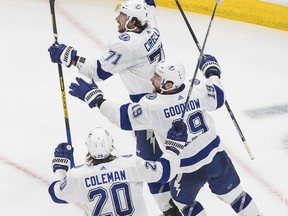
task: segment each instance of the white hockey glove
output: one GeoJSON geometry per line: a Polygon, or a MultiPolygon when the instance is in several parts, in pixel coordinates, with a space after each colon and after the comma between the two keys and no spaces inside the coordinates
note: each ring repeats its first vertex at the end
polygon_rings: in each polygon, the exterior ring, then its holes
{"type": "Polygon", "coordinates": [[[186,124],[182,121],[176,121],[172,123],[172,127],[169,130],[167,134],[167,137],[165,141],[166,149],[174,152],[178,155],[179,155],[186,145],[188,136],[187,132],[187,128],[186,124]]]}

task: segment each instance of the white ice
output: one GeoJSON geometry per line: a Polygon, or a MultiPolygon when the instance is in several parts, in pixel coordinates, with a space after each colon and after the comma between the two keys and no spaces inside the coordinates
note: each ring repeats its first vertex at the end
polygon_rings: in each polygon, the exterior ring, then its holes
{"type": "MultiPolygon", "coordinates": [[[[52,179],[51,161],[56,144],[67,140],[57,66],[50,61],[47,49],[54,41],[50,11],[48,0],[0,0],[0,11],[1,43],[0,49],[1,75],[0,93],[1,97],[0,109],[0,215],[6,216],[27,215],[31,216],[82,215],[82,211],[78,204],[58,205],[52,202],[47,191],[49,183],[52,179]]],[[[225,107],[211,114],[215,117],[217,128],[227,151],[230,155],[241,178],[243,187],[251,194],[265,216],[288,216],[288,115],[287,110],[258,118],[252,118],[245,112],[264,108],[288,106],[288,78],[288,32],[215,17],[204,52],[216,55],[223,71],[222,79],[227,93],[227,100],[246,139],[255,156],[255,160],[250,160],[242,141],[225,107]]],[[[82,56],[99,58],[110,38],[117,32],[114,9],[117,0],[94,1],[90,0],[56,0],[56,14],[59,42],[74,46],[82,56]]],[[[98,109],[92,110],[84,103],[66,93],[72,139],[75,150],[75,164],[83,163],[85,151],[84,143],[89,130],[98,125],[108,128],[115,138],[116,145],[120,153],[135,152],[135,142],[130,132],[124,132],[112,125],[100,115],[98,109]]],[[[188,30],[178,10],[158,7],[157,12],[158,23],[162,36],[167,58],[172,58],[185,64],[188,76],[192,78],[199,53],[188,30]]],[[[229,206],[221,201],[209,191],[208,186],[204,186],[198,197],[209,215],[235,215],[229,206]]],[[[106,97],[121,103],[129,102],[127,93],[117,75],[106,82],[99,83],[99,87],[104,91],[106,97]]],[[[193,13],[185,13],[200,43],[202,43],[211,17],[193,13]]],[[[64,78],[66,90],[78,74],[76,68],[69,69],[63,67],[64,78]]],[[[145,188],[146,200],[150,216],[159,215],[160,211],[145,188]]],[[[198,78],[202,76],[199,71],[198,78]]]]}

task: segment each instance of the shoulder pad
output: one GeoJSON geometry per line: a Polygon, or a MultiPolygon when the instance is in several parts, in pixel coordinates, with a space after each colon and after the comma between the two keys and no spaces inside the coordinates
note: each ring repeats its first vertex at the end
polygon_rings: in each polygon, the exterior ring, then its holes
{"type": "Polygon", "coordinates": [[[157,94],[155,93],[148,93],[150,94],[146,94],[145,97],[149,100],[154,100],[157,96],[157,94]]]}
{"type": "Polygon", "coordinates": [[[123,41],[129,41],[131,37],[130,36],[128,33],[123,33],[119,35],[118,38],[123,41]]]}

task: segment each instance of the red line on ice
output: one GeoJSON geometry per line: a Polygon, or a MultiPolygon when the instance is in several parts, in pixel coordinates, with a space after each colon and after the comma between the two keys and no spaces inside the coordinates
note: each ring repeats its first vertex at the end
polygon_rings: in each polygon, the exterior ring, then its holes
{"type": "MultiPolygon", "coordinates": [[[[0,156],[0,162],[2,162],[7,165],[19,171],[20,171],[28,176],[33,179],[38,179],[36,180],[40,182],[49,188],[48,187],[48,186],[50,183],[49,181],[43,178],[29,170],[22,166],[14,162],[0,156]]],[[[82,205],[79,203],[73,203],[73,204],[82,209],[82,205]]],[[[47,192],[48,194],[48,191],[47,192]]]]}

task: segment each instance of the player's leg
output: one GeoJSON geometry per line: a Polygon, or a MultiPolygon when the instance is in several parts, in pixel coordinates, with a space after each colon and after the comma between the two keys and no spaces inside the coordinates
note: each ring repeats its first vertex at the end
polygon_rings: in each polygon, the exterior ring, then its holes
{"type": "MultiPolygon", "coordinates": [[[[149,160],[154,161],[158,160],[161,157],[162,153],[154,134],[152,130],[142,130],[140,131],[136,131],[136,145],[137,150],[136,151],[137,155],[145,160],[149,160]]],[[[170,192],[170,188],[169,183],[165,184],[155,183],[149,183],[148,185],[150,193],[151,193],[158,206],[165,216],[178,216],[180,212],[173,202],[172,199],[170,192]]]]}
{"type": "Polygon", "coordinates": [[[170,190],[175,203],[181,211],[184,216],[206,216],[206,213],[203,207],[199,202],[195,200],[198,193],[205,183],[206,183],[207,179],[207,175],[205,169],[205,165],[204,167],[192,173],[187,173],[179,174],[171,181],[170,186],[170,190]]]}
{"type": "Polygon", "coordinates": [[[178,208],[175,204],[173,200],[171,198],[169,202],[169,203],[172,207],[168,209],[169,210],[163,212],[162,216],[182,216],[182,215],[178,208]]]}
{"type": "Polygon", "coordinates": [[[162,211],[164,216],[176,216],[181,215],[179,211],[177,206],[174,203],[172,199],[172,197],[170,193],[170,184],[168,183],[164,184],[156,183],[148,183],[149,190],[161,211],[162,211]]]}
{"type": "Polygon", "coordinates": [[[209,177],[208,183],[210,188],[213,193],[217,195],[220,199],[226,203],[230,204],[233,209],[238,215],[243,216],[259,216],[261,215],[254,201],[250,195],[242,189],[240,183],[240,179],[229,157],[225,151],[223,151],[216,154],[211,163],[207,166],[207,170],[209,177]]]}

